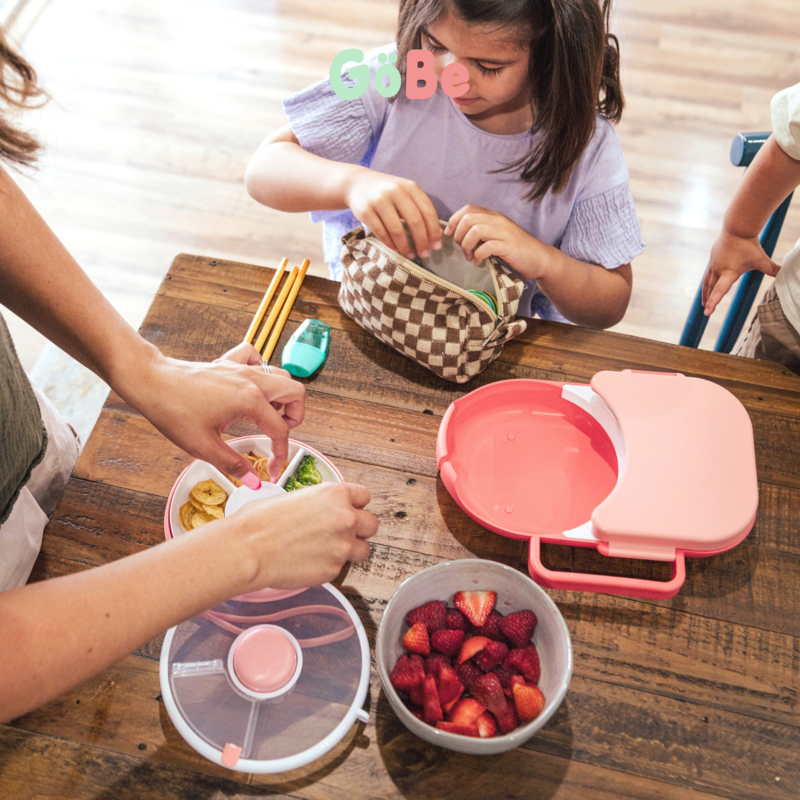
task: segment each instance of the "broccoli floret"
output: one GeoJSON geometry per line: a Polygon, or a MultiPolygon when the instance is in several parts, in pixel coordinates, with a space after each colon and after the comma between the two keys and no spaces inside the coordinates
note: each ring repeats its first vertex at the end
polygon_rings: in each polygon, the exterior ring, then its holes
{"type": "Polygon", "coordinates": [[[316,466],[314,456],[306,455],[301,461],[297,471],[294,476],[299,484],[306,486],[318,484],[322,482],[322,476],[316,466]]]}
{"type": "Polygon", "coordinates": [[[293,491],[298,489],[303,488],[301,484],[299,484],[294,476],[290,476],[287,480],[284,486],[285,491],[293,491]]]}

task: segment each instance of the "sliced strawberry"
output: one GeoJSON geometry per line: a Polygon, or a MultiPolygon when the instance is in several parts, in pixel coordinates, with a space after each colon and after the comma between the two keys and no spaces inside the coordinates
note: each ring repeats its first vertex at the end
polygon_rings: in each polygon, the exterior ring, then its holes
{"type": "Polygon", "coordinates": [[[463,693],[464,688],[458,677],[456,672],[452,667],[442,666],[435,677],[440,704],[444,710],[450,710],[463,693]]]}
{"type": "Polygon", "coordinates": [[[419,707],[423,706],[424,702],[424,676],[423,681],[409,690],[409,697],[412,704],[419,707]]]}
{"type": "Polygon", "coordinates": [[[410,652],[426,656],[430,654],[430,641],[427,628],[423,622],[416,622],[406,633],[402,641],[403,646],[410,652]]]}
{"type": "Polygon", "coordinates": [[[487,637],[494,640],[501,641],[508,644],[508,640],[502,632],[500,624],[504,618],[502,614],[495,609],[493,609],[486,619],[485,623],[481,626],[472,626],[471,631],[474,635],[487,637]]]}
{"type": "Polygon", "coordinates": [[[436,675],[441,666],[445,666],[452,667],[451,659],[441,653],[432,653],[429,657],[424,660],[424,670],[425,674],[431,673],[436,675]]]}
{"type": "Polygon", "coordinates": [[[481,651],[491,640],[485,637],[473,637],[463,642],[456,660],[457,665],[461,664],[471,659],[481,651]]]}
{"type": "Polygon", "coordinates": [[[479,668],[471,661],[467,661],[455,667],[461,682],[464,686],[467,691],[473,682],[483,674],[479,668]]]}
{"type": "Polygon", "coordinates": [[[455,656],[459,651],[464,638],[464,630],[448,629],[445,628],[434,632],[431,637],[431,646],[436,650],[448,656],[455,656]]]}
{"type": "Polygon", "coordinates": [[[541,669],[538,654],[535,645],[531,644],[523,648],[516,648],[511,650],[504,660],[503,665],[505,668],[513,672],[520,672],[525,678],[526,682],[530,683],[537,684],[540,678],[541,669]]]}
{"type": "Polygon", "coordinates": [[[423,706],[424,720],[427,724],[434,725],[439,721],[443,719],[443,713],[442,711],[435,680],[433,675],[426,675],[423,684],[423,706]]]}
{"type": "Polygon", "coordinates": [[[496,641],[490,640],[483,649],[479,652],[475,658],[475,662],[478,667],[485,672],[492,670],[495,666],[500,665],[508,653],[508,647],[504,643],[496,641]]]}
{"type": "Polygon", "coordinates": [[[517,683],[513,688],[514,701],[519,719],[523,724],[531,721],[538,717],[545,705],[545,700],[544,696],[537,686],[517,683]]]}
{"type": "Polygon", "coordinates": [[[418,706],[409,706],[409,710],[411,714],[420,720],[424,722],[424,717],[423,710],[418,706]]]}
{"type": "Polygon", "coordinates": [[[521,675],[512,675],[510,683],[510,688],[512,695],[513,700],[513,690],[514,686],[519,684],[521,685],[525,685],[525,678],[521,675]]]}
{"type": "Polygon", "coordinates": [[[406,624],[411,627],[418,622],[423,622],[430,633],[445,627],[447,610],[445,603],[438,600],[433,600],[408,612],[406,616],[406,624]]]}
{"type": "Polygon", "coordinates": [[[464,725],[470,725],[476,722],[478,718],[486,712],[486,708],[473,698],[468,697],[460,699],[450,712],[450,721],[457,724],[464,725]]]}
{"type": "Polygon", "coordinates": [[[485,622],[489,614],[494,607],[498,593],[491,591],[460,591],[455,594],[453,602],[457,609],[461,611],[474,626],[482,626],[485,622]]]}
{"type": "Polygon", "coordinates": [[[470,690],[473,697],[495,715],[499,723],[501,715],[506,713],[508,704],[497,676],[492,673],[487,673],[479,678],[471,685],[470,690]]]}
{"type": "Polygon", "coordinates": [[[440,721],[436,723],[437,729],[456,734],[467,736],[477,737],[480,735],[477,725],[461,725],[451,722],[440,721]]]}
{"type": "Polygon", "coordinates": [[[476,719],[476,724],[480,738],[490,738],[495,736],[497,729],[497,724],[493,716],[487,711],[476,719]]]}
{"type": "Polygon", "coordinates": [[[448,608],[446,614],[446,627],[449,629],[461,630],[466,632],[469,628],[470,624],[466,617],[457,609],[448,608]]]}
{"type": "Polygon", "coordinates": [[[424,678],[424,668],[422,660],[418,655],[409,656],[405,655],[401,655],[390,676],[390,681],[393,687],[400,691],[408,691],[414,687],[421,684],[424,678]]]}
{"type": "Polygon", "coordinates": [[[524,681],[523,676],[516,676],[500,664],[492,668],[491,672],[497,675],[505,694],[508,698],[512,698],[512,681],[514,677],[518,677],[524,681]]]}
{"type": "Polygon", "coordinates": [[[531,610],[523,610],[505,616],[500,622],[500,628],[503,633],[516,647],[524,647],[529,644],[537,624],[537,617],[531,610]]]}
{"type": "Polygon", "coordinates": [[[498,726],[502,734],[506,734],[514,730],[519,724],[519,719],[514,704],[508,703],[505,710],[502,713],[495,715],[498,726]]]}

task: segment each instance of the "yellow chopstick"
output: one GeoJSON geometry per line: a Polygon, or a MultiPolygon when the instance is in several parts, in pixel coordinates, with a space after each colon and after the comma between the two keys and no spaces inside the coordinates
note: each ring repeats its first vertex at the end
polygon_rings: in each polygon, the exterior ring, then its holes
{"type": "Polygon", "coordinates": [[[280,266],[276,271],[274,276],[263,298],[244,339],[244,342],[249,343],[253,342],[260,324],[275,293],[288,264],[288,258],[284,258],[280,266]]]}
{"type": "Polygon", "coordinates": [[[295,266],[292,270],[282,288],[277,299],[274,304],[272,309],[269,314],[263,328],[253,346],[260,352],[264,346],[272,328],[282,309],[284,303],[291,289],[299,269],[295,266]]]}
{"type": "MultiPolygon", "coordinates": [[[[268,362],[270,360],[300,289],[307,271],[309,267],[310,261],[305,259],[301,267],[299,274],[293,283],[289,297],[282,310],[262,357],[268,362]]],[[[297,268],[295,267],[293,271],[293,276],[297,268]]]]}

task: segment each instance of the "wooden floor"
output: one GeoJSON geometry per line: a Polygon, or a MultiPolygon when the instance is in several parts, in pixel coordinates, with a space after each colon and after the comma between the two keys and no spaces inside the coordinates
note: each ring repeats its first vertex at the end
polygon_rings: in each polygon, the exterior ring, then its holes
{"type": "MultiPolygon", "coordinates": [[[[138,326],[175,253],[192,252],[269,265],[286,256],[296,261],[309,256],[316,274],[325,275],[319,230],[305,214],[291,215],[264,209],[248,198],[243,185],[243,168],[261,140],[284,121],[280,98],[324,76],[334,55],[349,45],[368,49],[393,39],[397,2],[364,0],[331,4],[315,0],[130,0],[122,4],[94,0],[51,0],[26,38],[25,48],[55,100],[48,109],[28,118],[49,146],[40,173],[21,181],[53,228],[128,320],[138,326]]],[[[726,155],[733,133],[770,128],[769,101],[776,90],[800,81],[800,3],[787,0],[618,0],[614,27],[621,37],[627,109],[619,128],[647,250],[634,263],[634,295],[620,331],[671,342],[676,342],[725,208],[740,176],[726,155]]],[[[14,319],[11,324],[25,364],[32,367],[43,340],[14,319]]],[[[791,211],[776,256],[782,256],[800,235],[800,203],[791,211]]],[[[711,322],[705,344],[710,345],[720,314],[711,322]]]]}

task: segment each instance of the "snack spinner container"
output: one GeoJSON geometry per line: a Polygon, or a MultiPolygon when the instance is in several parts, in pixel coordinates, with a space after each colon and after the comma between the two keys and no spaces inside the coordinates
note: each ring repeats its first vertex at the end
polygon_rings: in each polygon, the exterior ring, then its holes
{"type": "Polygon", "coordinates": [[[529,539],[529,572],[543,587],[590,591],[651,598],[673,597],[685,581],[685,558],[714,555],[734,547],[746,537],[754,523],[759,499],[752,425],[746,410],[729,391],[709,381],[680,374],[626,371],[599,371],[589,385],[531,380],[500,381],[482,387],[451,403],[442,421],[437,438],[437,462],[444,485],[462,509],[487,529],[512,538],[529,539]],[[671,562],[672,579],[661,581],[550,570],[541,563],[541,542],[593,547],[606,556],[671,562]]]}
{"type": "MultiPolygon", "coordinates": [[[[369,716],[363,708],[369,684],[370,652],[364,628],[351,604],[334,586],[327,584],[309,589],[275,590],[268,588],[232,599],[169,630],[162,647],[159,673],[162,697],[169,717],[184,739],[199,753],[216,764],[245,773],[277,773],[301,767],[319,758],[339,743],[356,721],[368,722],[369,716]]],[[[166,505],[165,532],[167,539],[184,534],[178,510],[197,483],[211,478],[229,494],[226,517],[250,499],[259,499],[262,493],[236,488],[210,464],[195,460],[178,478],[166,505]]],[[[312,454],[325,482],[343,480],[335,465],[314,449],[290,439],[290,464],[283,477],[293,474],[303,454],[312,454]]],[[[258,436],[228,441],[239,452],[269,456],[270,438],[258,436]]],[[[280,486],[262,484],[267,493],[282,493],[280,486]]]]}

